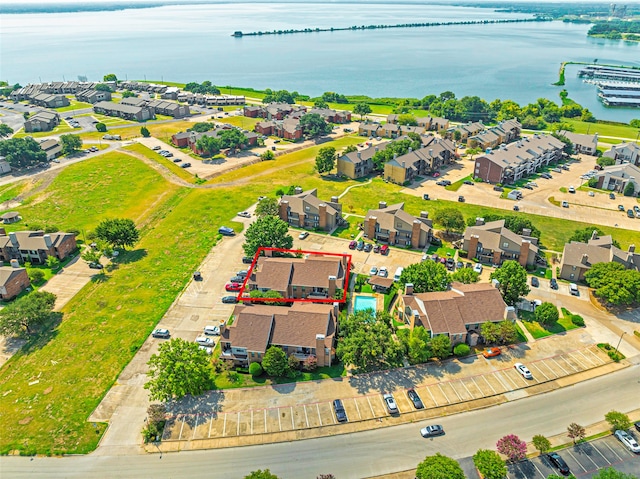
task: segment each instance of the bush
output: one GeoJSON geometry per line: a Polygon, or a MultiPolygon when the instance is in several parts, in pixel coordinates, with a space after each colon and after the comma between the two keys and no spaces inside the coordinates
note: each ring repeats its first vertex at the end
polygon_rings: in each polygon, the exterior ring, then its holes
{"type": "Polygon", "coordinates": [[[39,269],[33,269],[28,271],[28,275],[31,282],[37,284],[43,281],[45,275],[43,271],[39,269]]]}
{"type": "Polygon", "coordinates": [[[470,347],[466,344],[463,343],[456,345],[454,349],[454,354],[459,357],[463,356],[467,356],[470,352],[470,347]]]}
{"type": "Polygon", "coordinates": [[[463,258],[467,258],[468,256],[468,252],[465,250],[459,250],[458,252],[458,256],[463,258]]]}
{"type": "Polygon", "coordinates": [[[261,375],[263,373],[263,369],[260,363],[254,362],[252,362],[249,367],[249,372],[253,377],[257,377],[261,375]]]}
{"type": "Polygon", "coordinates": [[[100,122],[95,125],[97,131],[100,132],[106,132],[107,130],[107,128],[105,124],[100,122]]]}
{"type": "Polygon", "coordinates": [[[571,320],[573,324],[579,327],[584,327],[585,325],[584,318],[583,320],[582,316],[576,314],[572,314],[574,315],[571,315],[571,320]]]}

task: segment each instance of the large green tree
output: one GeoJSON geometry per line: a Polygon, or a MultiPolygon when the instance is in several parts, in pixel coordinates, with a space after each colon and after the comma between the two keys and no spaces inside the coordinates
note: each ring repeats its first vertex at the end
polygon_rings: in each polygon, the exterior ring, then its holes
{"type": "Polygon", "coordinates": [[[196,141],[196,146],[197,150],[202,151],[204,156],[211,156],[216,154],[220,151],[221,143],[219,139],[211,136],[204,135],[196,141]]]}
{"type": "Polygon", "coordinates": [[[428,456],[417,466],[416,475],[416,479],[465,479],[465,475],[459,463],[453,459],[438,453],[433,456],[428,456]]]}
{"type": "Polygon", "coordinates": [[[264,469],[266,470],[259,470],[253,471],[249,474],[244,477],[244,479],[279,479],[279,477],[271,473],[269,469],[264,469]]]}
{"type": "Polygon", "coordinates": [[[449,284],[449,277],[445,266],[438,262],[432,261],[425,261],[410,265],[404,269],[398,282],[402,285],[412,282],[415,293],[420,293],[438,291],[443,291],[447,289],[449,284]]]}
{"type": "Polygon", "coordinates": [[[264,354],[262,361],[262,367],[267,374],[274,377],[280,377],[285,376],[289,369],[287,354],[280,348],[276,346],[270,346],[264,354]]]}
{"type": "Polygon", "coordinates": [[[540,454],[544,454],[548,452],[551,448],[551,444],[549,440],[545,436],[541,435],[536,435],[532,437],[532,442],[534,446],[540,453],[540,454]]]}
{"type": "Polygon", "coordinates": [[[293,242],[292,236],[288,234],[288,224],[276,216],[267,215],[258,218],[255,222],[250,225],[245,234],[245,241],[243,248],[246,256],[254,256],[260,247],[269,247],[287,249],[291,249],[293,242]]]}
{"type": "Polygon", "coordinates": [[[272,197],[266,197],[259,201],[256,207],[255,212],[256,216],[260,217],[267,216],[279,216],[279,205],[277,199],[272,197]]]}
{"type": "Polygon", "coordinates": [[[600,470],[596,475],[592,476],[592,479],[638,479],[638,477],[632,474],[629,474],[618,471],[611,467],[600,470]]]}
{"type": "Polygon", "coordinates": [[[243,147],[248,142],[247,138],[242,131],[236,128],[224,130],[219,133],[218,137],[220,144],[220,148],[228,148],[233,150],[237,150],[243,147]]]}
{"type": "Polygon", "coordinates": [[[410,364],[419,364],[427,362],[432,356],[432,354],[429,346],[431,339],[429,332],[422,326],[416,326],[408,333],[407,342],[407,353],[410,364]]]}
{"type": "Polygon", "coordinates": [[[368,103],[360,102],[362,103],[357,103],[354,107],[353,111],[355,115],[356,114],[360,115],[361,122],[363,117],[371,113],[372,111],[371,107],[368,103]]]}
{"type": "Polygon", "coordinates": [[[134,223],[131,219],[120,218],[102,220],[95,229],[95,234],[98,239],[102,240],[115,248],[124,248],[133,246],[139,241],[139,232],[134,223]]]}
{"type": "Polygon", "coordinates": [[[480,327],[480,331],[482,336],[488,344],[513,344],[518,338],[516,326],[513,322],[506,320],[498,323],[488,322],[483,323],[480,327]]]}
{"type": "Polygon", "coordinates": [[[44,324],[51,316],[56,297],[54,294],[42,291],[35,291],[27,295],[19,298],[5,306],[0,312],[0,334],[7,336],[19,336],[25,334],[32,334],[38,326],[44,324]]]}
{"type": "Polygon", "coordinates": [[[211,386],[212,372],[212,367],[210,359],[206,352],[200,349],[197,343],[178,338],[159,344],[158,354],[153,354],[148,362],[149,370],[147,374],[150,379],[144,386],[150,393],[150,399],[166,402],[172,399],[179,399],[187,395],[197,396],[201,394],[211,386]]]}
{"type": "MultiPolygon", "coordinates": [[[[601,237],[606,234],[598,227],[594,226],[587,226],[587,227],[580,229],[575,230],[567,242],[572,242],[574,241],[579,242],[586,243],[592,238],[594,231],[597,237],[601,237]]],[[[612,242],[615,247],[620,247],[619,243],[613,238],[612,242]]]]}
{"type": "Polygon", "coordinates": [[[434,222],[442,226],[447,233],[452,232],[459,232],[463,231],[465,227],[465,223],[463,215],[458,209],[451,207],[440,209],[435,211],[433,218],[434,222]]]}
{"type": "Polygon", "coordinates": [[[14,131],[10,126],[3,123],[0,123],[0,138],[4,138],[12,134],[14,131]]]}
{"type": "Polygon", "coordinates": [[[300,119],[300,125],[304,134],[309,137],[314,138],[320,136],[325,135],[331,132],[331,125],[326,122],[323,117],[316,113],[310,113],[303,115],[300,119]]]}
{"type": "Polygon", "coordinates": [[[334,169],[336,160],[336,151],[334,147],[328,146],[329,147],[324,147],[319,150],[315,162],[317,171],[321,174],[330,173],[334,169]]]}
{"type": "Polygon", "coordinates": [[[534,312],[535,319],[540,323],[546,325],[551,325],[556,323],[559,319],[559,315],[558,308],[552,303],[548,302],[544,302],[536,308],[534,312]]]}
{"type": "Polygon", "coordinates": [[[613,262],[608,263],[595,263],[585,274],[585,280],[589,286],[595,289],[595,295],[610,305],[630,305],[640,301],[640,272],[633,270],[626,270],[623,265],[613,262]]]}
{"type": "Polygon", "coordinates": [[[13,138],[0,141],[0,156],[4,156],[9,164],[14,168],[20,168],[46,163],[47,159],[46,154],[40,147],[39,143],[29,136],[24,138],[13,138]]]}
{"type": "Polygon", "coordinates": [[[64,134],[60,136],[60,141],[62,148],[62,153],[65,155],[69,155],[74,153],[79,150],[82,146],[82,140],[79,135],[75,134],[64,134]]]}
{"type": "Polygon", "coordinates": [[[628,430],[631,426],[631,422],[628,415],[618,411],[612,410],[605,415],[605,419],[610,425],[612,430],[628,430]]]}
{"type": "Polygon", "coordinates": [[[451,355],[452,351],[452,345],[449,336],[443,334],[441,335],[437,335],[430,340],[429,347],[433,356],[439,359],[445,359],[451,355]]]}
{"type": "Polygon", "coordinates": [[[475,271],[471,268],[461,268],[456,271],[450,275],[450,280],[458,282],[465,284],[470,284],[478,282],[480,275],[479,273],[475,271]]]}
{"type": "Polygon", "coordinates": [[[473,457],[473,461],[475,466],[485,479],[502,479],[506,477],[507,473],[507,469],[505,461],[493,450],[479,449],[473,457]]]}
{"type": "Polygon", "coordinates": [[[530,289],[527,283],[527,274],[525,269],[515,260],[506,260],[502,266],[491,273],[490,278],[499,282],[499,289],[505,302],[510,306],[514,306],[521,296],[525,296],[529,293],[530,289]]]}
{"type": "Polygon", "coordinates": [[[114,81],[117,82],[118,80],[116,75],[112,73],[110,73],[103,76],[103,81],[108,82],[114,81]]]}

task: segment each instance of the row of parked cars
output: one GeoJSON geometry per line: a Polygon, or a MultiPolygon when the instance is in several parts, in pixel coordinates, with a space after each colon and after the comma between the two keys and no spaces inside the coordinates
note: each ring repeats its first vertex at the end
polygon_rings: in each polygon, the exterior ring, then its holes
{"type": "Polygon", "coordinates": [[[389,251],[389,245],[380,245],[378,244],[374,245],[370,243],[366,243],[362,240],[352,240],[349,244],[349,249],[354,250],[369,252],[373,251],[375,253],[381,253],[379,254],[387,255],[389,251]]]}

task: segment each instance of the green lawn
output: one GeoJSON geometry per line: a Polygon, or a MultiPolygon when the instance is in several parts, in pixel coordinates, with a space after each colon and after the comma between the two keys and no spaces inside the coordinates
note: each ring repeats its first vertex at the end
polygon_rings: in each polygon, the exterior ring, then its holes
{"type": "Polygon", "coordinates": [[[460,187],[464,184],[464,181],[470,181],[472,180],[472,176],[470,174],[469,176],[462,178],[459,180],[451,184],[452,185],[445,186],[445,189],[451,191],[458,191],[460,187]]]}
{"type": "Polygon", "coordinates": [[[214,380],[215,387],[218,389],[230,389],[244,387],[252,387],[279,384],[283,384],[310,381],[342,377],[346,376],[346,370],[342,364],[339,363],[329,367],[320,367],[312,372],[305,372],[301,371],[295,378],[270,378],[263,374],[262,376],[255,378],[246,373],[238,373],[233,371],[228,373],[222,373],[217,375],[214,380]]]}
{"type": "MultiPolygon", "coordinates": [[[[178,120],[168,123],[153,124],[153,123],[145,125],[150,132],[152,136],[170,144],[171,136],[174,134],[192,127],[194,123],[182,120],[178,120]]],[[[112,129],[107,133],[120,135],[122,140],[126,140],[141,137],[140,128],[144,125],[138,124],[130,127],[112,129]]],[[[80,135],[83,140],[100,140],[106,133],[96,132],[84,133],[80,135]]]]}
{"type": "Polygon", "coordinates": [[[585,133],[593,134],[597,132],[599,137],[616,137],[634,140],[638,133],[638,128],[633,128],[627,125],[619,125],[603,123],[595,123],[583,122],[578,120],[563,118],[562,121],[573,126],[575,133],[585,133]]]}
{"type": "Polygon", "coordinates": [[[23,192],[27,188],[27,183],[23,181],[19,182],[6,185],[0,187],[0,203],[3,203],[9,200],[12,200],[23,192]]]}
{"type": "Polygon", "coordinates": [[[253,118],[242,116],[233,116],[231,117],[225,117],[221,119],[216,119],[217,122],[227,123],[241,128],[246,130],[253,131],[255,126],[259,122],[264,120],[261,118],[253,118]]]}
{"type": "Polygon", "coordinates": [[[578,328],[571,320],[571,315],[567,310],[563,308],[562,313],[559,319],[555,324],[547,325],[542,324],[536,321],[534,313],[523,311],[519,312],[522,322],[531,335],[536,339],[538,339],[556,334],[561,333],[578,328]]]}
{"type": "Polygon", "coordinates": [[[141,144],[138,143],[131,145],[122,148],[125,150],[129,150],[143,155],[148,158],[153,160],[167,168],[175,175],[183,179],[192,183],[195,183],[196,179],[194,175],[190,173],[185,169],[180,167],[179,164],[175,163],[169,159],[166,158],[147,147],[141,144]]]}
{"type": "Polygon", "coordinates": [[[13,137],[18,138],[29,136],[36,138],[46,137],[54,135],[69,133],[73,133],[76,129],[68,125],[65,121],[60,121],[62,122],[52,130],[48,131],[26,133],[23,128],[22,128],[15,133],[13,137]]]}
{"type": "Polygon", "coordinates": [[[84,102],[82,102],[72,99],[70,99],[70,105],[63,107],[55,108],[55,112],[56,111],[60,113],[80,109],[92,108],[93,106],[92,104],[84,102]]]}
{"type": "Polygon", "coordinates": [[[358,224],[363,222],[363,218],[355,217],[347,217],[348,226],[342,227],[337,228],[332,234],[332,236],[347,239],[353,239],[359,233],[358,224]]]}

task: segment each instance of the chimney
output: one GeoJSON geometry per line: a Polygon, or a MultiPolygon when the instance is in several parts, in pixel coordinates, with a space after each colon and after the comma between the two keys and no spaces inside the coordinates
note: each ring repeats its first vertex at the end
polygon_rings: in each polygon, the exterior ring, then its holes
{"type": "Polygon", "coordinates": [[[219,331],[221,336],[223,335],[226,329],[226,322],[222,320],[219,326],[219,331]]]}
{"type": "Polygon", "coordinates": [[[295,187],[295,194],[297,195],[303,193],[303,189],[300,187],[295,187]]]}
{"type": "Polygon", "coordinates": [[[387,203],[384,201],[380,201],[378,207],[378,209],[383,209],[387,207],[387,203]]]}
{"type": "Polygon", "coordinates": [[[598,239],[598,237],[597,230],[593,230],[591,237],[592,240],[598,239]]]}
{"type": "Polygon", "coordinates": [[[328,292],[329,298],[333,298],[335,294],[336,290],[336,276],[331,274],[328,278],[328,292]]]}
{"type": "Polygon", "coordinates": [[[588,262],[588,254],[583,254],[581,259],[581,263],[586,265],[588,262]]]}
{"type": "Polygon", "coordinates": [[[433,157],[433,149],[429,149],[429,156],[432,157],[433,157]]]}
{"type": "Polygon", "coordinates": [[[43,237],[45,245],[46,245],[47,249],[49,249],[52,247],[52,243],[51,238],[49,234],[45,234],[43,237]]]}
{"type": "Polygon", "coordinates": [[[411,153],[413,151],[412,147],[409,147],[408,149],[408,153],[411,153]]]}
{"type": "Polygon", "coordinates": [[[337,203],[335,204],[339,203],[339,197],[337,196],[333,196],[332,195],[330,203],[331,202],[332,203],[337,203]]]}
{"type": "Polygon", "coordinates": [[[414,290],[414,286],[413,283],[406,283],[405,286],[405,295],[412,295],[414,290]]]}
{"type": "Polygon", "coordinates": [[[325,340],[325,336],[322,334],[316,334],[315,340],[315,344],[317,363],[318,367],[327,366],[330,364],[330,357],[327,357],[326,351],[325,340]]]}
{"type": "Polygon", "coordinates": [[[531,236],[531,229],[527,228],[523,228],[522,232],[522,236],[531,236]]]}
{"type": "Polygon", "coordinates": [[[17,237],[15,232],[10,232],[9,235],[11,243],[14,247],[18,247],[19,245],[19,241],[18,243],[17,237]]]}
{"type": "Polygon", "coordinates": [[[361,159],[361,153],[359,150],[357,153],[357,158],[360,159],[361,159]]]}
{"type": "Polygon", "coordinates": [[[421,211],[420,214],[420,218],[428,219],[428,212],[424,211],[421,211]]]}
{"type": "Polygon", "coordinates": [[[476,219],[475,226],[481,226],[485,224],[484,218],[481,217],[477,217],[476,219]]]}
{"type": "Polygon", "coordinates": [[[6,236],[6,232],[5,228],[0,227],[0,236],[6,236]]]}
{"type": "Polygon", "coordinates": [[[632,244],[630,246],[629,244],[628,252],[631,253],[635,253],[635,246],[636,245],[632,244]]]}
{"type": "Polygon", "coordinates": [[[20,266],[19,261],[16,259],[11,259],[10,262],[11,267],[14,268],[19,268],[20,266]]]}

